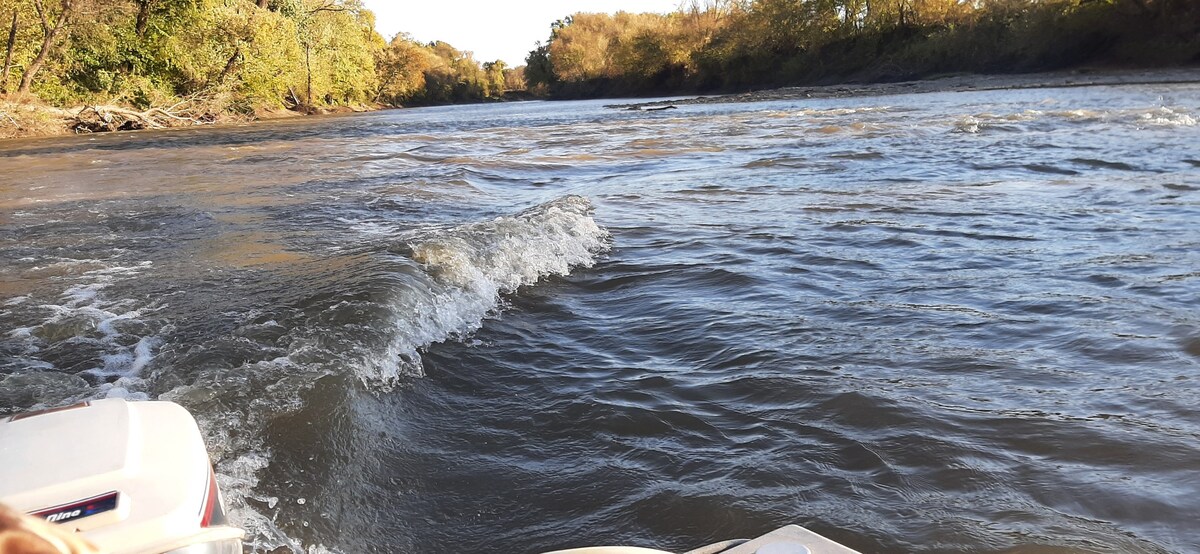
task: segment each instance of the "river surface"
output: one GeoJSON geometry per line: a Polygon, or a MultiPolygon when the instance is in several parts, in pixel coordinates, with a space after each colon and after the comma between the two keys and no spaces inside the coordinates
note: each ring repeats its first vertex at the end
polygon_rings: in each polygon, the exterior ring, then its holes
{"type": "Polygon", "coordinates": [[[687,106],[655,113],[610,109],[601,102],[523,103],[419,109],[215,128],[0,143],[0,415],[87,398],[170,399],[192,409],[204,429],[234,521],[248,529],[250,549],[280,552],[522,552],[618,542],[679,551],[796,522],[865,552],[1197,552],[1200,537],[1200,84],[930,94],[687,106]]]}

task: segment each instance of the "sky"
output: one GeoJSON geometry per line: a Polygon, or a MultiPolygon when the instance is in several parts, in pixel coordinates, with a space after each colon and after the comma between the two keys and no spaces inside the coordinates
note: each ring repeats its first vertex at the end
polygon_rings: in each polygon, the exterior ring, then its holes
{"type": "Polygon", "coordinates": [[[671,12],[680,5],[680,0],[518,0],[500,1],[490,0],[364,0],[363,4],[377,15],[376,29],[389,41],[397,32],[406,32],[422,43],[440,39],[460,50],[473,52],[476,60],[483,62],[501,59],[511,67],[524,65],[524,59],[537,41],[545,41],[549,35],[551,23],[576,12],[671,12]]]}

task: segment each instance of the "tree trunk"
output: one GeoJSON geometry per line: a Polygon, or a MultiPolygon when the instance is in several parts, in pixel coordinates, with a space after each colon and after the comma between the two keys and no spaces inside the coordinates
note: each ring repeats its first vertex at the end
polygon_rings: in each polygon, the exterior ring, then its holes
{"type": "Polygon", "coordinates": [[[257,0],[257,6],[260,8],[264,9],[268,9],[269,4],[269,0],[257,0]]]}
{"type": "Polygon", "coordinates": [[[390,87],[393,81],[400,71],[394,67],[391,67],[380,81],[377,93],[374,98],[374,102],[378,103],[384,94],[387,88],[390,87]]]}
{"type": "Polygon", "coordinates": [[[312,74],[310,60],[310,45],[305,42],[305,59],[307,75],[307,80],[306,103],[309,108],[313,107],[312,98],[312,74]]]}
{"type": "Polygon", "coordinates": [[[58,20],[52,28],[41,0],[34,0],[43,29],[44,37],[38,53],[34,59],[27,67],[23,75],[18,91],[19,95],[29,94],[35,75],[41,68],[54,44],[54,40],[69,20],[74,0],[62,0],[61,11],[58,20]]]}
{"type": "Polygon", "coordinates": [[[139,39],[144,37],[148,27],[149,18],[150,14],[150,10],[154,0],[137,0],[138,6],[138,11],[135,23],[135,29],[136,35],[139,39]]]}
{"type": "Polygon", "coordinates": [[[240,45],[235,48],[235,51],[228,61],[217,80],[218,85],[222,84],[230,72],[235,68],[237,63],[241,56],[240,45]]]}
{"type": "Polygon", "coordinates": [[[7,85],[10,72],[18,27],[18,11],[14,9],[10,31],[7,44],[6,53],[2,70],[0,70],[0,94],[6,94],[8,90],[7,85]]]}
{"type": "Polygon", "coordinates": [[[22,77],[18,90],[18,94],[24,95],[30,92],[33,80],[37,73],[41,68],[44,63],[50,49],[52,48],[57,29],[50,32],[46,33],[38,53],[26,69],[22,77]]]}

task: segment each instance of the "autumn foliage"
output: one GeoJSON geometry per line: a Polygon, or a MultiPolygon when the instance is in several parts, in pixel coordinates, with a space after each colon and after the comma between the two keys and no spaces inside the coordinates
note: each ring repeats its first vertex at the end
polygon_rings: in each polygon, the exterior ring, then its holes
{"type": "Polygon", "coordinates": [[[899,80],[955,72],[1025,72],[1094,64],[1137,66],[1200,63],[1200,0],[706,0],[698,0],[670,14],[578,13],[552,24],[549,39],[531,51],[525,67],[509,68],[502,61],[482,62],[444,42],[423,43],[403,34],[387,41],[376,32],[374,16],[359,0],[0,0],[0,94],[18,100],[35,97],[55,106],[123,106],[139,114],[186,105],[188,119],[206,119],[213,113],[253,113],[265,107],[317,111],[331,106],[432,104],[490,100],[521,90],[566,97],[745,89],[804,83],[899,80]]]}
{"type": "Polygon", "coordinates": [[[563,97],[666,93],[693,90],[729,90],[796,84],[910,79],[955,72],[1008,73],[1062,69],[1087,64],[1127,66],[1175,65],[1200,62],[1200,3],[1193,0],[711,0],[703,4],[696,2],[671,14],[578,13],[552,24],[550,39],[529,54],[526,74],[531,86],[544,87],[563,97]]]}

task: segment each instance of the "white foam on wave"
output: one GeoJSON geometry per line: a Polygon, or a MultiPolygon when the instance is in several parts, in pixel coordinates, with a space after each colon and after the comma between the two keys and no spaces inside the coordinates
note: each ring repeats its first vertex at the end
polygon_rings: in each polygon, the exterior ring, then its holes
{"type": "Polygon", "coordinates": [[[140,375],[142,371],[154,357],[152,351],[160,341],[155,337],[141,337],[131,351],[125,349],[102,357],[105,366],[90,370],[90,373],[100,376],[135,376],[140,375]]]}
{"type": "Polygon", "coordinates": [[[891,106],[865,106],[867,107],[849,108],[833,108],[823,109],[807,108],[794,111],[795,115],[804,117],[839,116],[876,113],[885,113],[891,110],[891,106]]]}
{"type": "Polygon", "coordinates": [[[20,327],[11,330],[7,333],[9,337],[15,339],[31,339],[32,335],[33,327],[20,327]]]}
{"type": "Polygon", "coordinates": [[[1177,127],[1186,126],[1193,126],[1197,125],[1197,119],[1182,109],[1162,106],[1153,110],[1139,114],[1141,123],[1157,126],[1177,127]]]}
{"type": "Polygon", "coordinates": [[[253,551],[276,551],[282,548],[292,552],[304,552],[303,547],[298,541],[292,538],[276,525],[274,516],[270,516],[249,506],[248,501],[253,501],[266,506],[266,510],[274,512],[279,501],[277,497],[261,495],[255,491],[260,479],[259,474],[269,466],[271,457],[269,452],[264,450],[255,450],[221,462],[216,468],[217,480],[227,507],[231,524],[247,532],[247,543],[253,551]]]}
{"type": "MultiPolygon", "coordinates": [[[[144,332],[141,328],[147,314],[163,307],[156,305],[143,306],[135,299],[108,299],[105,293],[117,280],[134,277],[151,264],[144,262],[135,266],[117,266],[88,271],[81,275],[83,282],[70,286],[59,295],[58,303],[45,303],[34,306],[48,315],[38,323],[9,330],[6,335],[22,344],[26,359],[22,362],[27,368],[54,369],[53,364],[38,358],[38,353],[50,344],[69,340],[94,345],[107,352],[97,360],[97,365],[84,372],[101,377],[116,377],[126,379],[123,384],[109,383],[95,391],[97,396],[124,395],[119,389],[135,386],[141,373],[151,362],[161,339],[152,335],[128,334],[133,330],[144,332]]],[[[6,307],[28,307],[31,297],[20,297],[4,302],[6,307]]]]}
{"type": "Polygon", "coordinates": [[[377,221],[362,219],[357,219],[337,218],[337,221],[350,227],[361,234],[375,236],[394,236],[400,228],[396,225],[377,221]]]}
{"type": "Polygon", "coordinates": [[[1101,119],[1107,116],[1106,112],[1088,109],[1081,109],[1066,110],[1052,113],[1057,116],[1063,118],[1076,121],[1093,120],[1101,119]]]}
{"type": "Polygon", "coordinates": [[[109,286],[109,282],[104,281],[89,284],[73,286],[64,291],[61,296],[67,301],[63,306],[72,308],[84,304],[92,303],[101,290],[109,286]]]}
{"type": "Polygon", "coordinates": [[[567,275],[574,267],[591,267],[598,255],[608,250],[610,235],[591,218],[593,207],[587,199],[579,196],[566,196],[537,206],[515,215],[443,229],[422,230],[410,233],[403,239],[411,249],[411,259],[421,264],[431,278],[428,290],[413,290],[397,296],[394,304],[396,335],[387,348],[359,376],[364,382],[393,380],[402,374],[420,373],[420,348],[475,331],[489,314],[501,306],[503,296],[552,275],[567,275]]]}
{"type": "Polygon", "coordinates": [[[952,122],[953,130],[961,133],[976,134],[998,124],[1013,122],[1032,122],[1052,119],[1075,123],[1104,123],[1115,122],[1135,126],[1139,128],[1154,127],[1187,127],[1197,125],[1198,119],[1185,108],[1179,107],[1161,106],[1153,109],[1142,108],[1105,111],[1080,108],[1076,109],[1051,111],[1031,110],[1003,115],[988,113],[961,116],[952,122]]]}
{"type": "Polygon", "coordinates": [[[231,524],[247,532],[246,544],[253,552],[280,552],[302,553],[306,551],[302,543],[289,535],[277,525],[280,499],[258,490],[261,474],[271,463],[273,456],[271,449],[264,442],[264,431],[272,418],[298,411],[303,407],[302,394],[324,374],[307,372],[287,356],[270,361],[262,361],[243,367],[238,373],[255,376],[274,385],[250,392],[243,379],[202,380],[177,387],[160,395],[158,399],[176,402],[191,407],[208,447],[231,524]]]}
{"type": "Polygon", "coordinates": [[[147,384],[146,380],[136,376],[124,376],[110,383],[103,383],[97,389],[97,393],[92,397],[111,398],[120,398],[133,401],[145,401],[151,399],[150,394],[146,392],[147,384]]]}
{"type": "Polygon", "coordinates": [[[1,305],[5,307],[10,307],[19,305],[25,302],[31,298],[28,296],[16,296],[8,299],[1,305]]]}
{"type": "Polygon", "coordinates": [[[974,134],[979,133],[982,127],[982,123],[977,117],[968,115],[954,122],[955,131],[963,133],[974,134]]]}
{"type": "Polygon", "coordinates": [[[104,260],[96,259],[81,259],[51,256],[46,258],[22,258],[17,261],[28,263],[35,263],[40,264],[29,267],[27,271],[35,272],[42,271],[73,270],[81,267],[94,266],[104,268],[106,263],[104,260]]]}

